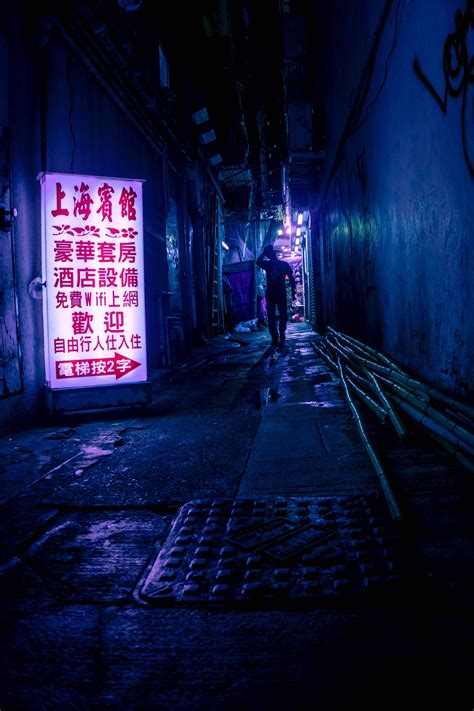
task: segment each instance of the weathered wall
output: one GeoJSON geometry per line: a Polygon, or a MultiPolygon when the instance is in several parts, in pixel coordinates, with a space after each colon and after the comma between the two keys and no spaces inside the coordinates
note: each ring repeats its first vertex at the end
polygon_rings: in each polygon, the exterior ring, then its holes
{"type": "Polygon", "coordinates": [[[163,173],[165,169],[163,154],[154,149],[123,111],[106,92],[101,82],[81,60],[73,55],[63,41],[53,36],[48,44],[48,110],[46,171],[110,176],[144,180],[143,195],[145,238],[145,268],[148,364],[150,368],[158,367],[164,354],[163,335],[160,328],[160,311],[161,293],[168,290],[168,274],[166,258],[165,221],[167,198],[163,173]]]}
{"type": "Polygon", "coordinates": [[[97,76],[66,43],[56,30],[41,30],[20,2],[7,11],[2,28],[10,43],[10,113],[12,153],[12,201],[18,212],[13,229],[21,352],[22,390],[16,395],[0,400],[0,423],[13,423],[38,412],[43,405],[44,374],[42,301],[31,298],[27,290],[31,280],[41,274],[40,184],[36,178],[41,171],[49,171],[144,179],[145,270],[148,364],[151,369],[164,365],[167,357],[164,309],[168,308],[161,293],[168,291],[168,266],[166,256],[165,223],[168,206],[167,184],[168,158],[166,146],[154,148],[137,125],[117,103],[97,76]]]}
{"type": "Polygon", "coordinates": [[[39,46],[36,38],[31,34],[30,29],[25,23],[20,6],[14,5],[9,9],[3,29],[10,45],[9,68],[9,116],[11,135],[11,173],[12,203],[19,213],[13,223],[13,244],[17,306],[19,317],[19,343],[21,350],[22,389],[19,394],[3,399],[0,404],[0,420],[5,423],[36,408],[41,400],[40,383],[44,380],[42,318],[42,302],[31,298],[28,292],[28,286],[33,279],[41,274],[41,240],[39,219],[40,209],[39,183],[35,180],[40,167],[39,94],[40,77],[39,46]]]}
{"type": "MultiPolygon", "coordinates": [[[[419,374],[424,379],[464,399],[474,393],[473,355],[474,351],[474,239],[474,115],[472,107],[474,84],[468,84],[463,67],[451,85],[462,88],[458,98],[447,93],[445,111],[439,105],[445,97],[446,78],[443,72],[443,50],[447,36],[455,31],[454,14],[458,7],[463,15],[467,4],[459,0],[362,0],[356,3],[345,0],[330,0],[320,26],[322,84],[327,112],[328,140],[328,163],[320,201],[314,212],[321,250],[323,315],[325,323],[364,339],[419,374]],[[464,95],[465,133],[462,128],[464,95]]],[[[466,43],[466,62],[472,57],[474,30],[469,28],[466,43]]],[[[461,31],[458,40],[465,47],[461,31]]]]}

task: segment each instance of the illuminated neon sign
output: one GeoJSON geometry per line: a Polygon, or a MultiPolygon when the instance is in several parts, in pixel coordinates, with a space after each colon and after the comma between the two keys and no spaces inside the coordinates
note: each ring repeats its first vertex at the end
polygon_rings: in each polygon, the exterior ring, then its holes
{"type": "Polygon", "coordinates": [[[41,182],[43,279],[46,283],[44,306],[44,328],[46,379],[50,388],[73,388],[112,385],[118,382],[143,382],[147,380],[146,354],[142,192],[142,181],[71,174],[43,173],[39,177],[41,182]]]}

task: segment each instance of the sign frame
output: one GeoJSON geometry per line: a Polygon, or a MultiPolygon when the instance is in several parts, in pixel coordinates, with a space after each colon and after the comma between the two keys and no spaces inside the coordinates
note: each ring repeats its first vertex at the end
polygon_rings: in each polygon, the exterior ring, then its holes
{"type": "Polygon", "coordinates": [[[46,384],[49,391],[87,391],[147,384],[147,368],[143,204],[142,190],[145,180],[54,172],[40,172],[37,177],[41,185],[41,231],[42,279],[44,286],[43,307],[44,356],[46,384]],[[89,278],[81,280],[81,274],[89,278]]]}

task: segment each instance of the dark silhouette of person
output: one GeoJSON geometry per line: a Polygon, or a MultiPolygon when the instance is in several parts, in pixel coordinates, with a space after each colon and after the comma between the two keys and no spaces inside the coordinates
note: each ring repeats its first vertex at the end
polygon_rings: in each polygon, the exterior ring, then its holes
{"type": "Polygon", "coordinates": [[[263,269],[266,274],[266,289],[265,293],[267,305],[268,326],[270,334],[272,338],[272,346],[281,348],[285,342],[285,334],[287,322],[287,310],[286,277],[288,277],[291,286],[292,298],[295,299],[296,284],[291,267],[287,262],[278,259],[272,245],[267,245],[256,261],[257,266],[263,269]],[[276,323],[276,308],[278,308],[279,318],[279,335],[276,323]]]}

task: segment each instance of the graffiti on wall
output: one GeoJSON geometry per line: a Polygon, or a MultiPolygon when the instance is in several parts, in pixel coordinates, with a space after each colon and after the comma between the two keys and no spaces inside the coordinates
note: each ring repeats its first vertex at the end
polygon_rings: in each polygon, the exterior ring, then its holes
{"type": "Polygon", "coordinates": [[[438,93],[422,69],[419,59],[415,58],[413,65],[414,71],[444,113],[447,114],[448,96],[455,100],[462,99],[461,119],[462,141],[465,160],[472,177],[474,177],[474,56],[470,50],[474,41],[474,0],[466,0],[466,7],[464,12],[458,9],[454,17],[455,30],[447,35],[444,43],[443,57],[444,93],[443,99],[438,93]]]}

